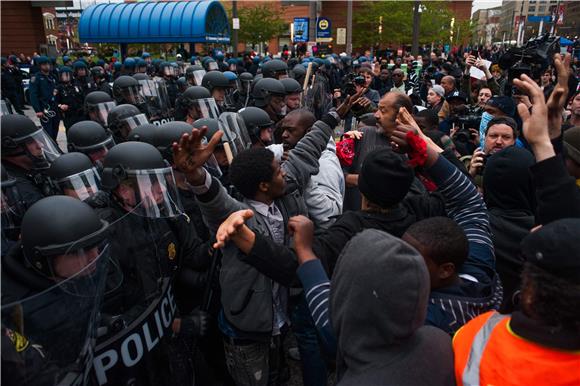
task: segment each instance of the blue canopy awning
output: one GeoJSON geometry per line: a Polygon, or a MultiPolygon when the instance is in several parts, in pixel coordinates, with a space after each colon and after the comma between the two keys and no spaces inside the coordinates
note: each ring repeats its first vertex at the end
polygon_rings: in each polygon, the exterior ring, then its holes
{"type": "Polygon", "coordinates": [[[148,2],[104,4],[97,4],[89,7],[83,11],[79,23],[79,36],[81,42],[102,43],[168,43],[172,42],[185,43],[230,43],[230,33],[227,15],[221,3],[215,0],[206,1],[148,2]]]}
{"type": "Polygon", "coordinates": [[[563,37],[560,37],[560,46],[569,46],[573,44],[574,44],[574,42],[570,40],[563,37]]]}

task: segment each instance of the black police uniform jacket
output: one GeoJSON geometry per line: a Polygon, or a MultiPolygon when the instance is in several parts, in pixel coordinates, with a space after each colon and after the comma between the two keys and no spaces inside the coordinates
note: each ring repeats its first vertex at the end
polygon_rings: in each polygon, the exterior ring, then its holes
{"type": "MultiPolygon", "coordinates": [[[[130,322],[142,314],[150,303],[159,296],[161,279],[169,277],[177,281],[184,271],[192,273],[195,281],[191,287],[202,287],[210,261],[210,256],[207,243],[203,243],[198,237],[192,222],[184,215],[173,218],[150,219],[126,212],[113,200],[109,208],[98,210],[99,216],[111,224],[111,259],[120,265],[123,276],[123,283],[121,287],[105,295],[103,313],[110,315],[122,315],[123,320],[130,322]]],[[[177,292],[176,299],[179,309],[181,296],[177,292]]]]}

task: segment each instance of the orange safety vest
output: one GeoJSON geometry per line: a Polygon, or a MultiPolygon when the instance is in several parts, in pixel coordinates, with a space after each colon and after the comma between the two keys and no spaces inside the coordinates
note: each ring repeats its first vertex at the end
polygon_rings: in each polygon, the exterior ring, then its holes
{"type": "Polygon", "coordinates": [[[474,318],[460,329],[453,338],[453,344],[455,360],[455,373],[457,386],[473,386],[478,385],[485,386],[524,385],[528,386],[537,385],[567,385],[580,386],[580,351],[567,351],[546,347],[517,336],[509,327],[510,316],[491,311],[474,318]]]}

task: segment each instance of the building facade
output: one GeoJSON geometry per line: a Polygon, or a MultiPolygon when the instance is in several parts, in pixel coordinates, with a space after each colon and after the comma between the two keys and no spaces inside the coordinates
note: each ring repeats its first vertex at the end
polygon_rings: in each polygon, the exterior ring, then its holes
{"type": "Polygon", "coordinates": [[[499,34],[501,15],[501,7],[496,7],[494,8],[477,10],[472,16],[472,20],[475,25],[475,42],[479,44],[486,44],[488,45],[500,39],[499,34]]]}

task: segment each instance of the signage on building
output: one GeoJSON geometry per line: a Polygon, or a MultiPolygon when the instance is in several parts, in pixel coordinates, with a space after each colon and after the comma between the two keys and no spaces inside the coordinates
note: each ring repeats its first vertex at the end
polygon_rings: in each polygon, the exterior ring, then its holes
{"type": "Polygon", "coordinates": [[[309,24],[309,18],[294,18],[294,42],[308,42],[309,24]]]}
{"type": "Polygon", "coordinates": [[[316,32],[316,42],[332,42],[331,23],[330,19],[324,17],[320,17],[317,19],[316,32]]]}
{"type": "Polygon", "coordinates": [[[337,28],[337,39],[336,44],[342,45],[346,44],[346,28],[337,28]]]}
{"type": "Polygon", "coordinates": [[[551,20],[551,16],[547,15],[549,16],[528,16],[527,21],[530,22],[539,23],[542,21],[544,21],[544,23],[549,23],[551,20]]]}

